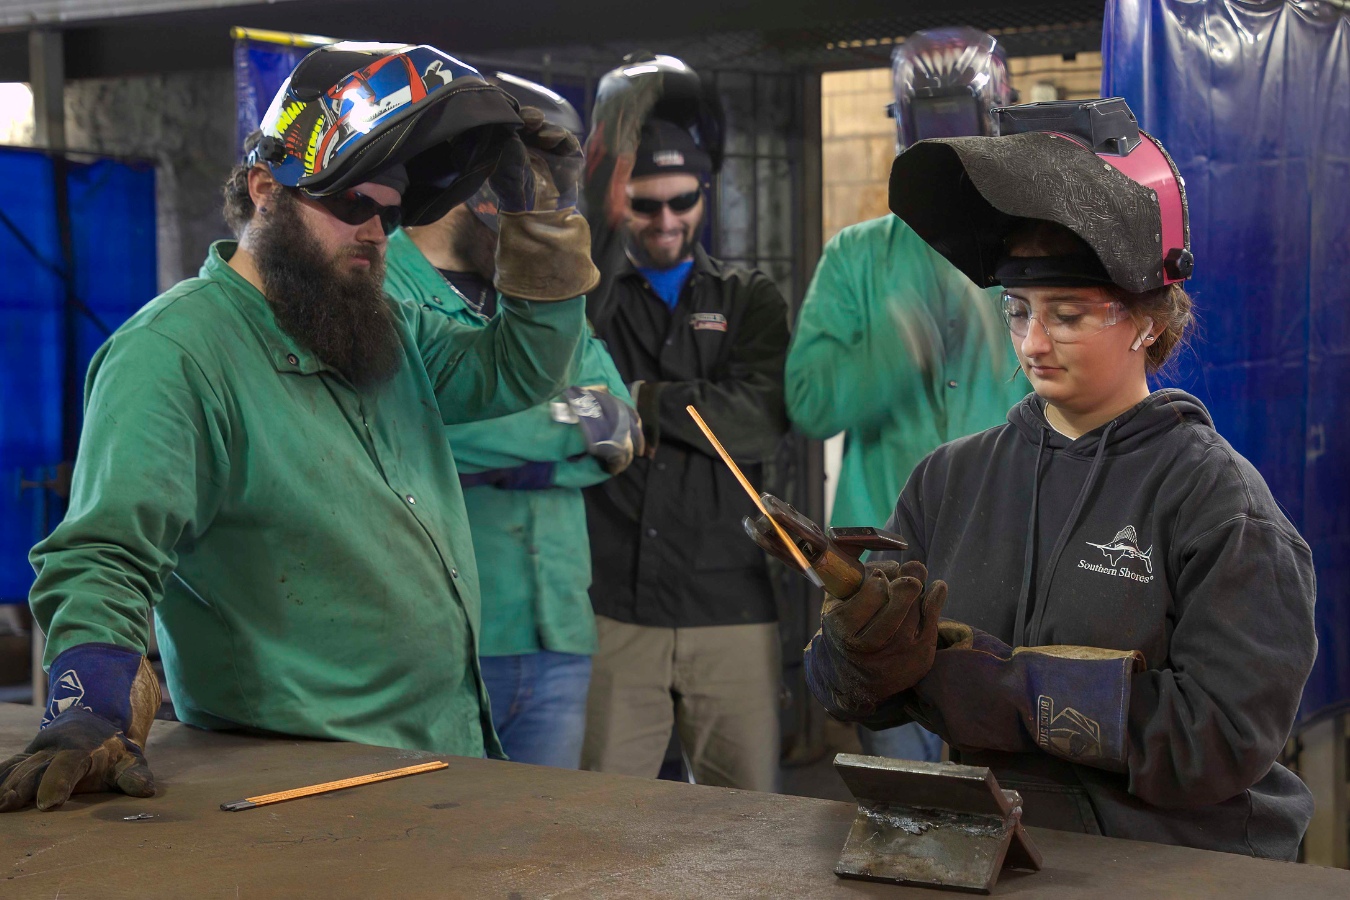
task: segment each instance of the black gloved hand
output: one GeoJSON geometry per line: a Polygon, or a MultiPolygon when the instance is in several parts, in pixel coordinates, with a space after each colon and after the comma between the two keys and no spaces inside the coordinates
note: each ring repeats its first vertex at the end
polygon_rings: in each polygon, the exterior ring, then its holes
{"type": "Polygon", "coordinates": [[[107,644],[82,644],[63,652],[51,665],[51,699],[41,729],[24,751],[0,763],[0,812],[15,811],[35,802],[42,811],[61,806],[73,793],[117,790],[132,796],[147,797],[155,793],[154,781],[142,751],[161,698],[158,681],[147,661],[139,653],[107,644]]]}
{"type": "Polygon", "coordinates": [[[610,394],[602,387],[574,387],[565,390],[563,395],[570,413],[582,430],[587,444],[587,452],[595,457],[609,475],[617,475],[629,466],[635,457],[645,452],[641,423],[634,408],[610,394]]]}
{"type": "Polygon", "coordinates": [[[578,139],[564,128],[546,122],[541,111],[533,107],[521,107],[520,114],[525,126],[505,143],[496,167],[487,182],[497,196],[499,211],[508,213],[541,212],[575,209],[584,159],[578,139]]]}
{"type": "Polygon", "coordinates": [[[859,591],[844,602],[828,595],[822,610],[822,626],[805,650],[805,663],[808,686],[829,712],[844,719],[870,715],[879,703],[914,686],[930,670],[936,650],[940,612],[947,598],[947,585],[939,580],[925,586],[927,571],[923,563],[885,561],[866,564],[866,577],[859,591]]]}

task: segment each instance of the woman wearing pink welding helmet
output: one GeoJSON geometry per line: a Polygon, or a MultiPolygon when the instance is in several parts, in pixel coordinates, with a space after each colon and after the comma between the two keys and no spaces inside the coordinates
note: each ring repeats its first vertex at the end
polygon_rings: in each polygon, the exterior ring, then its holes
{"type": "Polygon", "coordinates": [[[1184,340],[1192,319],[1191,302],[1181,285],[1193,269],[1184,184],[1162,146],[1139,128],[1123,100],[1032,104],[994,111],[1001,136],[922,140],[895,159],[890,182],[890,209],[976,283],[1003,287],[1000,305],[1022,372],[1035,390],[1009,412],[1007,424],[943,445],[914,468],[888,527],[909,541],[909,549],[868,565],[884,599],[877,614],[851,632],[839,627],[856,598],[831,604],[806,656],[809,685],[833,715],[879,728],[917,720],[949,742],[954,761],[992,767],[1001,785],[1021,792],[1026,824],[1292,860],[1314,808],[1309,790],[1277,760],[1287,740],[1316,651],[1313,620],[1315,581],[1310,549],[1281,511],[1260,474],[1219,435],[1201,401],[1177,389],[1150,390],[1149,381],[1184,340]],[[887,660],[905,658],[914,678],[887,660]]]}

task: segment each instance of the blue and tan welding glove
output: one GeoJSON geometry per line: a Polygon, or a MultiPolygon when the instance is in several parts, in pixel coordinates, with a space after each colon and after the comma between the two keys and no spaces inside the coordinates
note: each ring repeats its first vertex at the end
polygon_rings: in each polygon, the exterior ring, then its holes
{"type": "Polygon", "coordinates": [[[488,184],[497,196],[499,229],[494,284],[504,296],[535,301],[560,301],[583,295],[598,285],[601,276],[592,261],[589,225],[575,208],[585,159],[576,137],[561,127],[545,122],[543,113],[534,107],[524,107],[519,111],[525,126],[505,144],[488,184]]]}
{"type": "Polygon", "coordinates": [[[906,712],[956,747],[1015,752],[1042,751],[1065,760],[1117,772],[1125,772],[1129,747],[1127,726],[1132,675],[1145,669],[1142,653],[1091,647],[1054,645],[1013,649],[993,636],[960,623],[944,619],[939,630],[940,647],[929,672],[912,690],[913,702],[906,704],[906,712]]]}
{"type": "Polygon", "coordinates": [[[566,410],[558,409],[553,417],[559,421],[574,422],[581,428],[586,441],[587,450],[611,476],[623,472],[645,448],[641,421],[633,407],[609,393],[603,386],[574,387],[566,388],[562,395],[566,410]]]}
{"type": "Polygon", "coordinates": [[[117,791],[136,797],[152,796],[156,789],[142,749],[162,698],[158,680],[146,659],[139,653],[109,644],[88,643],[72,647],[58,656],[50,668],[50,700],[38,734],[23,752],[0,763],[0,812],[14,811],[35,803],[42,811],[61,806],[73,793],[117,791]]]}
{"type": "Polygon", "coordinates": [[[863,584],[854,595],[843,601],[828,594],[822,609],[821,627],[805,649],[804,663],[807,686],[832,716],[849,720],[869,717],[881,703],[914,686],[930,669],[937,649],[939,615],[947,597],[947,585],[941,579],[928,583],[926,566],[916,560],[902,564],[888,560],[866,563],[863,584]]]}

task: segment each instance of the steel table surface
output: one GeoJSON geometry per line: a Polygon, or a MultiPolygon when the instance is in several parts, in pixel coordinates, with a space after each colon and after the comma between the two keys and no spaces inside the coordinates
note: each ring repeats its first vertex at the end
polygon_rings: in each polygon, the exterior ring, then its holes
{"type": "MultiPolygon", "coordinates": [[[[159,789],[158,796],[144,801],[113,794],[78,795],[57,812],[24,811],[0,816],[0,897],[472,897],[476,898],[737,897],[953,897],[929,890],[838,879],[832,872],[856,809],[845,803],[337,743],[207,733],[175,723],[157,722],[147,752],[159,789]],[[449,769],[240,812],[219,811],[223,801],[405,766],[436,758],[446,759],[449,769]],[[152,819],[125,821],[142,812],[152,819]]],[[[1005,872],[994,894],[1052,898],[1104,895],[1128,897],[1350,897],[1350,872],[1182,848],[1032,829],[1047,866],[1039,874],[1005,872]]],[[[0,704],[0,759],[29,741],[40,716],[30,707],[0,704]]]]}

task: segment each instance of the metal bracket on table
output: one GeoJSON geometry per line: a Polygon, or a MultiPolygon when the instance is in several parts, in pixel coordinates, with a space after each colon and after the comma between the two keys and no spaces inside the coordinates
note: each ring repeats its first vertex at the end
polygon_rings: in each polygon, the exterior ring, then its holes
{"type": "Polygon", "coordinates": [[[991,892],[1003,867],[1039,870],[1043,859],[1020,822],[1022,797],[1015,791],[1001,789],[990,769],[947,763],[931,763],[838,753],[833,764],[859,803],[858,812],[834,872],[841,877],[987,893],[991,892]]]}

